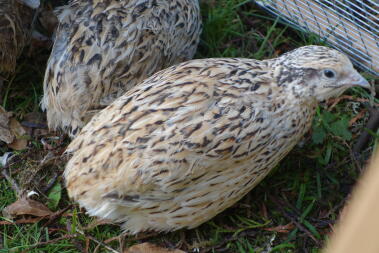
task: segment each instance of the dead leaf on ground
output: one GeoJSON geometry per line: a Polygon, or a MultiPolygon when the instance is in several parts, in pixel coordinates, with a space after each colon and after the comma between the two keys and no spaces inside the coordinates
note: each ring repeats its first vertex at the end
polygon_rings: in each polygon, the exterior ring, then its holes
{"type": "Polygon", "coordinates": [[[147,243],[138,244],[131,247],[125,250],[124,253],[185,253],[184,251],[176,249],[171,249],[163,248],[153,244],[146,242],[147,243]]]}
{"type": "Polygon", "coordinates": [[[12,114],[11,112],[7,112],[4,108],[0,106],[0,140],[8,144],[12,143],[14,139],[14,135],[11,132],[9,126],[10,116],[11,118],[12,114]]]}
{"type": "Polygon", "coordinates": [[[27,140],[25,139],[26,131],[18,121],[16,118],[12,117],[12,113],[11,112],[7,112],[4,108],[0,106],[0,140],[3,141],[8,144],[9,147],[15,150],[21,150],[26,148],[27,146],[27,140]]]}
{"type": "Polygon", "coordinates": [[[30,215],[40,217],[48,216],[53,214],[53,212],[46,207],[46,206],[39,202],[25,197],[20,198],[20,199],[8,206],[3,209],[3,216],[7,218],[12,219],[18,216],[23,215],[30,215]]]}
{"type": "Polygon", "coordinates": [[[8,144],[9,147],[15,150],[22,150],[26,148],[28,143],[27,139],[25,139],[26,132],[24,128],[22,126],[15,118],[11,118],[10,121],[9,126],[12,133],[16,138],[12,143],[8,144]]]}

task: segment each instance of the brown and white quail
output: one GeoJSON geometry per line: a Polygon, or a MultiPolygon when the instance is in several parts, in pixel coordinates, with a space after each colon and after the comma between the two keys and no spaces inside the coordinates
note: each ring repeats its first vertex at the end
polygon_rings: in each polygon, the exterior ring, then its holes
{"type": "Polygon", "coordinates": [[[369,83],[355,70],[347,56],[333,49],[320,46],[305,46],[276,58],[262,61],[250,59],[227,58],[192,60],[160,71],[132,89],[94,117],[68,147],[67,152],[71,156],[64,174],[69,195],[92,215],[121,222],[126,230],[132,233],[148,230],[166,231],[195,227],[210,219],[235,203],[253,188],[279,163],[310,128],[318,101],[337,96],[352,86],[369,87],[369,83]]]}
{"type": "Polygon", "coordinates": [[[45,75],[44,84],[44,94],[41,104],[43,109],[47,111],[48,124],[50,129],[62,129],[74,137],[78,132],[97,110],[104,107],[152,74],[171,65],[191,59],[195,53],[201,31],[201,19],[198,0],[71,0],[69,4],[58,11],[59,24],[56,33],[56,37],[45,75]]]}

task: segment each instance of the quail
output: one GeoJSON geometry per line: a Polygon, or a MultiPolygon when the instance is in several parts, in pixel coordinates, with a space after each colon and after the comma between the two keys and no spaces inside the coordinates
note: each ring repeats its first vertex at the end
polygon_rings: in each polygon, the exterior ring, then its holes
{"type": "Polygon", "coordinates": [[[47,66],[44,79],[44,93],[41,103],[42,109],[46,110],[49,129],[55,130],[60,129],[66,132],[72,137],[76,135],[87,121],[100,109],[104,107],[146,78],[156,72],[169,66],[191,59],[195,53],[202,27],[198,0],[71,0],[68,5],[59,9],[57,13],[59,21],[54,44],[47,66]]]}
{"type": "Polygon", "coordinates": [[[40,0],[0,0],[0,72],[6,73],[15,72],[16,60],[21,53],[23,48],[29,43],[36,15],[36,11],[40,4],[40,0]]]}
{"type": "Polygon", "coordinates": [[[353,67],[347,56],[333,49],[320,46],[305,46],[275,58],[261,61],[241,58],[220,58],[192,60],[170,67],[155,74],[130,90],[92,118],[68,147],[66,153],[70,158],[64,172],[68,194],[92,215],[123,223],[123,228],[131,234],[147,230],[168,231],[198,226],[234,204],[259,183],[289,152],[310,128],[318,102],[337,96],[350,87],[357,86],[368,88],[369,84],[353,67]]]}

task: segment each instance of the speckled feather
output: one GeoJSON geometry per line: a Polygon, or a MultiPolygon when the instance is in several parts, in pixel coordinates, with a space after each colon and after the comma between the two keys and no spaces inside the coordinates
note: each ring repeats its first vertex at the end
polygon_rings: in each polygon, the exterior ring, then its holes
{"type": "Polygon", "coordinates": [[[16,0],[0,0],[0,72],[11,72],[15,71],[17,57],[20,55],[24,47],[29,43],[33,25],[34,17],[36,11],[23,4],[16,0]]]}
{"type": "Polygon", "coordinates": [[[246,59],[206,59],[189,61],[158,72],[128,92],[94,117],[68,147],[67,153],[71,155],[64,174],[69,195],[92,215],[123,222],[125,230],[135,233],[146,230],[168,231],[183,228],[193,228],[210,219],[239,200],[263,179],[293,147],[310,127],[317,102],[336,95],[350,86],[349,81],[362,78],[353,68],[347,57],[334,50],[323,47],[310,46],[304,47],[276,59],[261,61],[246,59]],[[338,80],[326,80],[322,73],[324,68],[332,68],[338,75],[338,80]]]}
{"type": "Polygon", "coordinates": [[[52,129],[62,129],[68,132],[72,136],[76,135],[85,122],[99,109],[109,104],[145,78],[162,69],[172,65],[192,58],[196,50],[201,30],[201,19],[199,11],[198,0],[121,0],[75,0],[60,10],[59,18],[60,22],[56,34],[55,42],[45,75],[42,108],[47,111],[48,126],[52,129]]]}

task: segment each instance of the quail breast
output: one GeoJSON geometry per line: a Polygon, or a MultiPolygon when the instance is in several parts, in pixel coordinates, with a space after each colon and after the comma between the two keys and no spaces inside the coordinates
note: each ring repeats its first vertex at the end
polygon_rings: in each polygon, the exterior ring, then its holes
{"type": "Polygon", "coordinates": [[[55,130],[60,129],[65,131],[72,137],[76,135],[87,121],[100,109],[111,103],[115,99],[152,74],[171,65],[191,59],[195,53],[201,31],[201,21],[198,0],[81,0],[71,0],[68,5],[58,9],[59,24],[56,32],[55,41],[45,74],[44,83],[44,93],[41,105],[46,112],[49,128],[55,130]]]}
{"type": "MultiPolygon", "coordinates": [[[[336,51],[326,47],[306,46],[274,59],[261,61],[249,59],[226,58],[193,60],[160,71],[133,88],[95,116],[90,121],[68,147],[67,154],[71,156],[64,174],[69,195],[92,215],[123,223],[124,229],[132,233],[148,230],[165,231],[196,227],[234,204],[259,183],[286,155],[310,128],[317,104],[336,90],[350,88],[354,80],[348,85],[346,77],[351,74],[359,75],[353,68],[348,58],[336,51]],[[334,81],[330,81],[326,69],[336,74],[334,81]]],[[[365,81],[355,85],[367,86],[365,81]]]]}

